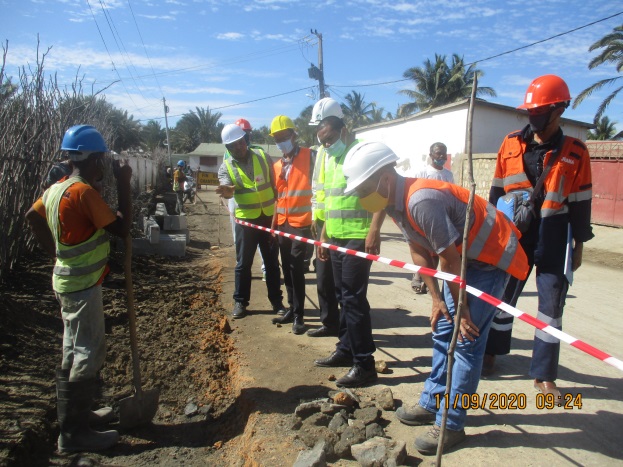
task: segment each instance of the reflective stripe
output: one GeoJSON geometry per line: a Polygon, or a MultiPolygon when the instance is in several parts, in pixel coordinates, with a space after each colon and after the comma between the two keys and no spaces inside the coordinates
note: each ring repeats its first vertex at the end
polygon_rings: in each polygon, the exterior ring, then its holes
{"type": "Polygon", "coordinates": [[[105,243],[109,241],[108,235],[104,234],[97,238],[96,240],[78,245],[69,250],[61,250],[57,249],[56,254],[57,258],[65,259],[72,258],[76,257],[82,254],[93,251],[100,245],[105,243]]]}
{"type": "Polygon", "coordinates": [[[509,268],[514,257],[515,252],[519,246],[519,240],[513,232],[505,245],[504,252],[495,266],[503,270],[508,271],[509,268]]]}
{"type": "Polygon", "coordinates": [[[345,187],[340,187],[342,188],[332,188],[325,191],[325,195],[328,196],[343,196],[345,192],[345,187]]]}
{"type": "Polygon", "coordinates": [[[558,343],[561,341],[559,339],[539,329],[536,329],[535,334],[535,338],[547,343],[554,344],[558,343]]]}
{"type": "Polygon", "coordinates": [[[503,186],[513,185],[514,184],[529,181],[525,173],[521,172],[523,173],[516,174],[506,177],[503,178],[503,186]]]}
{"type": "Polygon", "coordinates": [[[504,186],[504,184],[503,179],[499,178],[493,178],[492,182],[492,186],[495,187],[503,188],[504,186]]]}
{"type": "Polygon", "coordinates": [[[562,318],[553,318],[545,314],[538,310],[536,318],[553,327],[555,327],[559,329],[562,327],[562,318]]]}
{"type": "MultiPolygon", "coordinates": [[[[497,331],[503,332],[507,331],[511,331],[513,327],[513,323],[502,324],[498,324],[494,320],[491,325],[491,329],[495,329],[497,331]]],[[[508,316],[513,316],[511,315],[510,315],[508,316]]]]}
{"type": "Polygon", "coordinates": [[[312,191],[310,190],[292,190],[287,192],[287,196],[290,197],[299,197],[312,196],[312,191]]]}
{"type": "Polygon", "coordinates": [[[108,261],[107,257],[94,264],[81,267],[71,267],[58,265],[58,264],[54,266],[53,273],[60,276],[80,276],[90,274],[96,272],[101,269],[105,267],[108,261]]]}
{"type": "Polygon", "coordinates": [[[307,206],[304,206],[292,207],[288,209],[288,213],[293,214],[303,213],[307,213],[312,211],[311,205],[307,206]]]}
{"type": "Polygon", "coordinates": [[[563,203],[565,199],[563,195],[561,193],[557,192],[548,192],[545,197],[545,201],[550,201],[555,202],[561,204],[563,203]]]}
{"type": "Polygon", "coordinates": [[[371,214],[365,210],[330,210],[325,213],[327,219],[348,219],[361,218],[365,218],[371,214]]]}
{"type": "Polygon", "coordinates": [[[321,191],[324,190],[324,183],[317,183],[315,184],[315,188],[317,191],[321,191]]]}
{"type": "Polygon", "coordinates": [[[486,210],[487,214],[482,225],[469,246],[469,257],[476,258],[480,255],[495,225],[497,213],[496,209],[491,204],[487,204],[486,210]]]}
{"type": "Polygon", "coordinates": [[[569,202],[575,202],[591,200],[592,198],[592,190],[585,190],[587,191],[583,191],[569,194],[568,199],[569,202]]]}
{"type": "Polygon", "coordinates": [[[557,215],[563,215],[568,213],[569,209],[567,205],[564,205],[560,208],[542,208],[540,212],[542,218],[551,217],[557,215]]]}

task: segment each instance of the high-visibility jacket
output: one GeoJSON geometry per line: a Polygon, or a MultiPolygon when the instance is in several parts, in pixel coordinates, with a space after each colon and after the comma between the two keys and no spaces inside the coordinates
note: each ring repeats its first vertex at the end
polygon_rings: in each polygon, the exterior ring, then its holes
{"type": "MultiPolygon", "coordinates": [[[[541,210],[541,218],[567,214],[569,210],[568,204],[581,201],[590,200],[592,196],[592,186],[589,154],[585,144],[573,137],[563,136],[565,139],[560,152],[550,172],[545,179],[543,185],[545,197],[541,210]]],[[[524,170],[523,156],[527,146],[519,131],[512,133],[506,137],[499,151],[492,186],[504,189],[506,193],[516,190],[529,190],[533,188],[524,170]]],[[[543,163],[544,168],[552,155],[552,151],[547,151],[543,163]]]]}
{"type": "Polygon", "coordinates": [[[104,229],[97,229],[92,236],[83,242],[75,245],[66,245],[60,242],[61,228],[59,214],[59,207],[62,196],[69,187],[77,182],[88,183],[79,177],[71,177],[63,182],[52,185],[43,195],[42,200],[46,210],[46,218],[56,244],[56,261],[53,271],[53,289],[59,293],[70,293],[86,289],[96,284],[104,272],[107,263],[110,248],[108,236],[104,229]]]}
{"type": "Polygon", "coordinates": [[[283,159],[279,159],[273,166],[274,179],[276,184],[277,194],[276,209],[278,226],[287,222],[294,227],[307,227],[311,225],[312,221],[312,213],[311,202],[312,192],[311,183],[313,167],[312,163],[311,150],[308,148],[300,148],[297,155],[293,158],[287,180],[280,175],[282,171],[283,163],[283,159]]]}
{"type": "Polygon", "coordinates": [[[320,146],[317,153],[314,170],[314,186],[313,188],[315,192],[315,206],[313,212],[313,220],[325,221],[325,202],[324,179],[324,168],[326,153],[323,146],[320,146]]]}
{"type": "Polygon", "coordinates": [[[344,195],[347,184],[343,172],[343,163],[348,150],[359,141],[355,141],[340,157],[332,157],[326,156],[324,171],[325,213],[325,223],[326,233],[329,238],[346,239],[365,239],[370,229],[372,214],[362,208],[357,195],[344,195]]]}
{"type": "Polygon", "coordinates": [[[265,154],[262,150],[254,149],[249,149],[252,158],[253,168],[253,180],[250,179],[239,166],[237,162],[231,157],[224,161],[230,177],[235,186],[234,195],[235,200],[238,205],[235,210],[235,217],[242,219],[255,219],[262,215],[272,216],[274,212],[275,197],[273,188],[270,177],[270,168],[265,154]]]}
{"type": "MultiPolygon", "coordinates": [[[[492,265],[522,280],[527,277],[529,267],[527,258],[525,253],[519,244],[521,234],[515,226],[499,211],[495,207],[479,196],[475,196],[472,213],[473,219],[468,235],[467,258],[475,260],[492,265]]],[[[425,179],[407,179],[405,186],[405,209],[408,214],[408,219],[412,227],[421,235],[425,236],[424,230],[415,221],[408,207],[411,196],[420,189],[433,189],[448,192],[467,206],[469,198],[469,190],[450,183],[425,179]]],[[[463,248],[460,244],[457,248],[462,255],[463,248]]]]}

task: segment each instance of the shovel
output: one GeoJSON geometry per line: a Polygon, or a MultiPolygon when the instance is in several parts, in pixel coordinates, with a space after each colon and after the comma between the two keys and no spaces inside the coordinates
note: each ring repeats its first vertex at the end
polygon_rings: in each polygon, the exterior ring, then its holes
{"type": "Polygon", "coordinates": [[[159,389],[153,389],[143,390],[141,385],[140,362],[137,340],[136,323],[136,319],[134,307],[134,301],[131,266],[132,258],[132,238],[128,234],[125,239],[125,249],[124,268],[126,285],[127,307],[129,322],[131,352],[132,358],[134,395],[119,400],[120,407],[119,418],[121,428],[127,429],[151,422],[158,408],[159,396],[159,389]]]}

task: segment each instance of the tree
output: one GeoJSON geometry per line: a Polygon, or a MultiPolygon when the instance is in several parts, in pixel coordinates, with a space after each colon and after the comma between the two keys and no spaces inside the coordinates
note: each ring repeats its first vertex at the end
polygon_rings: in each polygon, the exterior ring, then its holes
{"type": "Polygon", "coordinates": [[[370,115],[370,123],[378,123],[392,119],[392,115],[390,112],[386,112],[383,107],[377,107],[373,103],[373,109],[370,115]]]}
{"type": "Polygon", "coordinates": [[[141,123],[134,119],[133,115],[128,116],[127,110],[123,110],[112,108],[107,119],[110,124],[112,130],[111,137],[111,149],[118,152],[133,148],[138,148],[141,144],[141,123]]]}
{"type": "MultiPolygon", "coordinates": [[[[599,54],[590,61],[588,68],[593,69],[601,65],[609,63],[614,64],[617,72],[620,73],[623,71],[623,25],[614,28],[612,33],[608,34],[593,44],[589,48],[590,53],[598,49],[603,49],[599,54]]],[[[573,108],[575,108],[595,91],[599,91],[606,85],[610,86],[622,78],[622,76],[618,76],[600,80],[582,91],[576,98],[573,104],[573,108]]],[[[594,118],[594,122],[596,125],[611,102],[619,93],[623,89],[623,85],[613,90],[601,103],[598,108],[594,118]]]]}
{"type": "Polygon", "coordinates": [[[313,105],[309,105],[303,109],[297,118],[293,122],[297,130],[298,135],[298,139],[301,145],[305,147],[310,147],[318,145],[316,134],[317,127],[309,125],[312,115],[313,105]]]}
{"type": "Polygon", "coordinates": [[[366,95],[360,94],[353,90],[353,91],[345,96],[346,103],[342,105],[342,107],[344,114],[344,119],[348,130],[352,132],[354,129],[367,124],[371,121],[371,116],[374,109],[374,103],[366,103],[364,99],[366,95]]]}
{"type": "MultiPolygon", "coordinates": [[[[423,67],[413,67],[408,69],[403,73],[404,77],[412,80],[415,84],[415,90],[407,89],[398,92],[407,96],[414,101],[403,105],[399,109],[399,116],[409,115],[417,111],[421,111],[449,104],[470,97],[475,75],[479,78],[485,74],[473,64],[466,67],[464,59],[457,54],[453,54],[451,64],[446,63],[446,56],[435,54],[435,60],[426,59],[423,67]]],[[[478,87],[477,96],[485,95],[495,97],[496,93],[492,87],[478,87]]]]}
{"type": "Polygon", "coordinates": [[[171,139],[173,148],[178,152],[188,153],[195,149],[201,143],[220,142],[220,133],[223,126],[219,126],[219,121],[222,115],[220,112],[212,113],[209,108],[205,109],[196,106],[196,112],[192,110],[185,114],[181,117],[172,133],[171,139]]]}
{"type": "Polygon", "coordinates": [[[617,121],[610,121],[608,116],[602,116],[596,124],[596,129],[587,132],[587,140],[606,140],[619,139],[623,136],[623,132],[617,133],[616,128],[617,121]]]}
{"type": "Polygon", "coordinates": [[[164,142],[166,142],[166,130],[162,128],[161,123],[155,120],[149,120],[146,125],[141,128],[141,138],[143,142],[149,150],[153,152],[156,149],[160,147],[164,147],[164,142]]]}

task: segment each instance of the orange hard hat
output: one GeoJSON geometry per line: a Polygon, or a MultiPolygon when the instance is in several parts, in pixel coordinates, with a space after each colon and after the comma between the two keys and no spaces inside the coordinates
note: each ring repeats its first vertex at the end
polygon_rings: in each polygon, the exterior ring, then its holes
{"type": "Polygon", "coordinates": [[[250,122],[248,120],[241,118],[234,123],[246,131],[251,131],[252,129],[250,122]]]}
{"type": "Polygon", "coordinates": [[[518,109],[530,109],[570,101],[571,98],[568,86],[563,79],[555,75],[543,75],[533,80],[528,87],[525,95],[524,102],[518,109]]]}

